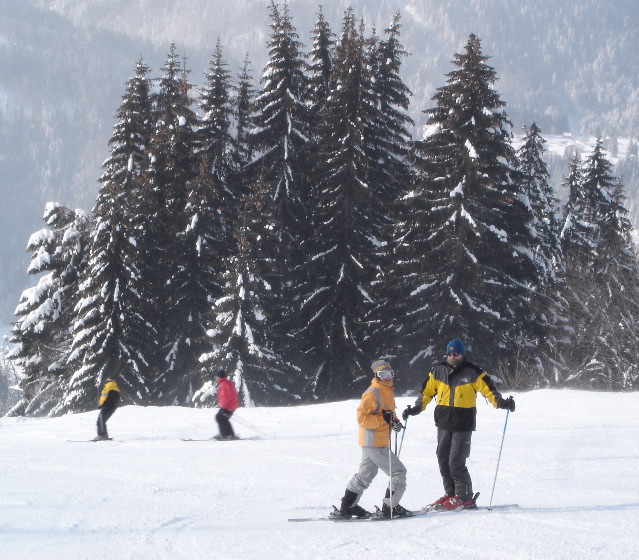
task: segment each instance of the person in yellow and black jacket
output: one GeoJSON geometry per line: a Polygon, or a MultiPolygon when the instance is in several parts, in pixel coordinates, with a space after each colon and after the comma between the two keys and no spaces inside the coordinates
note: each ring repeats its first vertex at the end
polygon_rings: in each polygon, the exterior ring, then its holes
{"type": "Polygon", "coordinates": [[[435,396],[437,404],[434,413],[434,418],[437,429],[437,458],[445,492],[443,496],[432,504],[448,510],[473,506],[473,491],[471,478],[465,462],[470,454],[472,432],[476,429],[476,407],[477,393],[481,393],[495,408],[515,410],[515,403],[513,397],[506,399],[499,393],[490,377],[480,368],[467,360],[465,347],[461,339],[452,339],[447,346],[444,361],[434,367],[423,384],[421,393],[414,406],[408,406],[402,415],[404,419],[421,413],[435,396]]]}
{"type": "Polygon", "coordinates": [[[106,440],[110,439],[108,435],[106,423],[116,410],[120,400],[120,390],[115,380],[111,378],[107,378],[101,392],[98,403],[100,411],[97,422],[97,435],[94,441],[106,440]]]}
{"type": "Polygon", "coordinates": [[[348,483],[339,511],[335,515],[344,518],[356,517],[361,518],[371,517],[371,513],[359,506],[358,502],[364,491],[368,488],[380,469],[391,477],[389,487],[382,502],[382,516],[387,517],[405,517],[411,513],[399,504],[406,487],[406,469],[395,453],[391,451],[389,443],[391,430],[398,432],[404,428],[395,413],[395,401],[393,391],[393,371],[390,364],[384,360],[377,360],[371,365],[374,375],[371,384],[363,394],[357,410],[357,419],[359,426],[359,444],[362,449],[362,457],[359,470],[348,483]]]}

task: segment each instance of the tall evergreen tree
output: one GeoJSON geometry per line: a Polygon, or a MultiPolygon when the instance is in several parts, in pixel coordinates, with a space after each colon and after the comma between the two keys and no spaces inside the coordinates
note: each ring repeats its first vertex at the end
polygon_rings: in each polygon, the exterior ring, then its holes
{"type": "Polygon", "coordinates": [[[524,127],[525,132],[521,146],[517,152],[518,162],[518,168],[521,173],[520,180],[524,194],[528,199],[532,212],[532,222],[530,226],[534,231],[537,241],[535,249],[537,260],[542,269],[544,282],[551,282],[555,275],[555,270],[561,266],[561,250],[559,233],[558,208],[558,202],[552,186],[549,182],[550,176],[547,166],[544,160],[546,142],[538,126],[534,123],[528,128],[524,127]]]}
{"type": "Polygon", "coordinates": [[[561,296],[563,275],[563,257],[561,251],[560,228],[558,217],[558,203],[552,186],[549,181],[550,177],[544,158],[546,142],[538,126],[534,123],[528,128],[524,127],[525,134],[518,152],[518,167],[521,174],[520,182],[523,193],[532,211],[532,221],[530,225],[535,240],[534,255],[542,282],[531,295],[536,318],[530,325],[529,337],[534,343],[531,350],[535,367],[532,373],[527,371],[525,379],[517,380],[517,385],[546,384],[557,381],[561,376],[564,365],[562,361],[562,348],[567,338],[567,327],[564,314],[565,302],[561,296]]]}
{"type": "Polygon", "coordinates": [[[595,255],[603,257],[602,251],[599,246],[609,248],[609,236],[615,237],[617,233],[616,229],[619,224],[617,219],[618,203],[614,196],[617,191],[617,180],[612,174],[612,165],[604,153],[602,138],[598,138],[592,152],[585,161],[583,167],[583,183],[582,188],[585,194],[587,202],[587,215],[594,227],[593,236],[595,243],[595,255]]]}
{"type": "Polygon", "coordinates": [[[74,308],[77,301],[79,278],[86,263],[91,225],[89,218],[84,213],[67,209],[56,203],[48,203],[43,217],[48,227],[32,235],[26,248],[33,253],[28,270],[29,275],[41,275],[36,286],[27,289],[22,294],[15,312],[17,320],[12,329],[12,348],[8,357],[23,370],[20,381],[21,399],[11,412],[17,415],[37,415],[53,414],[63,401],[72,372],[67,364],[72,338],[72,327],[75,315],[74,308]]]}
{"type": "Polygon", "coordinates": [[[70,360],[76,371],[60,406],[61,411],[85,410],[95,406],[96,395],[106,378],[115,377],[121,387],[125,401],[139,402],[151,395],[153,382],[149,369],[157,350],[158,335],[152,326],[153,310],[149,301],[145,296],[146,291],[140,269],[142,238],[136,219],[142,201],[140,177],[145,165],[145,151],[149,144],[152,128],[150,89],[148,78],[149,68],[139,59],[134,77],[129,80],[110,142],[111,154],[103,165],[104,173],[100,180],[101,186],[93,212],[95,217],[95,228],[92,235],[87,268],[80,289],[80,300],[76,308],[73,345],[70,360]]]}
{"type": "Polygon", "coordinates": [[[144,176],[146,222],[144,232],[145,276],[156,291],[153,297],[159,313],[156,324],[161,336],[161,351],[155,366],[159,374],[157,388],[159,397],[170,403],[183,398],[181,378],[198,366],[199,353],[192,348],[202,336],[201,322],[196,319],[201,311],[201,294],[197,291],[196,268],[198,264],[197,246],[191,243],[192,238],[186,235],[191,217],[186,210],[190,188],[198,171],[196,128],[198,123],[189,93],[192,88],[184,62],[176,52],[175,44],[171,45],[154,103],[155,126],[149,147],[149,164],[144,176]]]}
{"type": "MultiPolygon", "coordinates": [[[[223,295],[214,302],[213,311],[214,317],[213,326],[209,333],[213,350],[202,355],[201,360],[209,374],[223,367],[237,387],[241,401],[245,406],[264,405],[277,405],[293,401],[293,396],[289,393],[291,372],[299,373],[295,368],[283,362],[272,347],[272,327],[268,322],[262,298],[271,290],[262,273],[269,256],[262,251],[258,239],[268,226],[262,219],[272,201],[268,184],[259,181],[253,185],[251,194],[243,199],[243,209],[236,232],[236,251],[229,259],[224,275],[223,295]]],[[[206,404],[212,388],[210,381],[204,383],[195,396],[195,400],[206,404]]]]}
{"type": "Polygon", "coordinates": [[[360,388],[361,379],[369,375],[370,354],[364,345],[368,330],[367,316],[375,304],[369,293],[377,271],[373,260],[381,241],[378,237],[380,203],[376,186],[370,182],[369,173],[371,166],[365,145],[368,129],[375,121],[377,99],[368,62],[365,39],[358,29],[351,9],[345,13],[342,33],[337,46],[331,89],[321,130],[318,161],[323,163],[315,169],[310,207],[314,209],[313,221],[314,233],[308,239],[306,250],[309,258],[304,268],[305,272],[302,331],[306,354],[314,365],[313,390],[318,399],[351,398],[360,388]]]}
{"type": "Polygon", "coordinates": [[[593,249],[591,241],[591,224],[586,220],[589,214],[586,197],[582,189],[583,180],[582,171],[582,163],[579,152],[575,152],[568,163],[568,174],[562,186],[568,191],[568,199],[564,208],[561,235],[561,247],[567,267],[574,268],[578,261],[583,258],[586,262],[593,249]]]}
{"type": "Polygon", "coordinates": [[[534,239],[529,228],[532,216],[518,183],[519,175],[514,168],[516,160],[511,141],[511,124],[503,109],[505,105],[493,85],[497,78],[494,69],[487,64],[478,37],[471,35],[463,53],[455,55],[453,63],[457,68],[448,74],[447,85],[438,89],[433,98],[437,105],[428,111],[427,136],[415,146],[420,157],[418,183],[410,204],[416,208],[415,215],[409,215],[402,239],[404,265],[400,280],[407,303],[405,333],[414,362],[435,360],[442,341],[455,337],[463,338],[478,363],[498,374],[512,378],[518,350],[525,346],[531,318],[531,290],[540,285],[538,270],[533,257],[534,239]]]}
{"type": "Polygon", "coordinates": [[[174,390],[177,402],[190,402],[195,388],[200,386],[209,373],[199,365],[199,358],[210,345],[206,333],[211,325],[210,305],[222,295],[223,264],[234,250],[233,230],[239,207],[239,193],[233,191],[238,170],[235,142],[231,135],[231,118],[233,110],[230,92],[231,88],[229,73],[226,68],[219,39],[207,75],[207,83],[201,92],[200,105],[203,114],[197,134],[199,166],[198,176],[191,183],[185,211],[189,219],[185,229],[179,234],[179,238],[189,252],[189,260],[183,278],[189,287],[190,309],[189,315],[190,333],[188,344],[190,355],[190,367],[184,370],[174,390]]]}
{"type": "Polygon", "coordinates": [[[569,365],[572,374],[566,381],[608,389],[633,388],[637,375],[635,361],[638,331],[637,257],[631,238],[631,227],[627,217],[622,186],[611,173],[612,165],[604,154],[602,140],[598,139],[593,151],[583,164],[581,185],[572,192],[568,204],[571,209],[567,214],[567,222],[574,213],[579,213],[579,220],[572,219],[569,227],[564,228],[565,238],[567,290],[566,297],[569,303],[570,320],[574,330],[570,346],[569,365]],[[580,236],[575,235],[575,224],[580,224],[580,236]]]}
{"type": "Polygon", "coordinates": [[[376,110],[367,132],[365,144],[369,166],[368,181],[375,189],[380,206],[375,211],[379,219],[376,237],[382,241],[378,246],[376,257],[378,263],[378,277],[372,288],[371,294],[376,303],[376,307],[369,320],[369,336],[378,356],[383,355],[389,358],[402,353],[398,347],[402,343],[390,319],[395,313],[395,280],[393,268],[387,265],[396,261],[393,233],[401,208],[399,202],[411,188],[412,174],[407,158],[411,137],[407,127],[415,124],[407,114],[411,92],[400,77],[401,61],[407,54],[399,41],[400,29],[400,16],[398,12],[385,32],[386,38],[378,41],[375,35],[369,39],[369,62],[374,77],[373,88],[376,99],[376,110]]]}
{"type": "Polygon", "coordinates": [[[269,58],[264,71],[261,90],[255,99],[252,135],[254,157],[247,169],[253,182],[260,180],[268,183],[273,201],[272,213],[264,217],[270,224],[264,244],[272,253],[271,270],[264,272],[271,288],[266,310],[273,329],[282,336],[275,349],[284,353],[291,343],[291,334],[296,324],[295,307],[295,287],[300,283],[296,272],[304,259],[300,248],[301,240],[309,235],[305,204],[308,194],[308,174],[310,114],[307,104],[307,79],[305,75],[306,64],[301,51],[302,47],[288,11],[287,4],[281,9],[271,0],[270,6],[272,34],[268,43],[269,58]]]}

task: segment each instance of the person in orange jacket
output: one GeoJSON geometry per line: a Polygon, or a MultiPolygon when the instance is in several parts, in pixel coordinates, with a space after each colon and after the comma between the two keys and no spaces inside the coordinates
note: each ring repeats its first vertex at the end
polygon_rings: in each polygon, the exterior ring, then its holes
{"type": "Polygon", "coordinates": [[[373,515],[357,504],[363,493],[368,488],[380,469],[386,474],[391,476],[389,487],[383,500],[382,513],[384,517],[404,517],[410,515],[409,511],[402,507],[399,503],[406,489],[406,469],[395,453],[391,451],[389,443],[391,430],[400,431],[404,428],[395,413],[395,403],[393,391],[393,371],[390,364],[384,360],[377,360],[371,365],[374,375],[370,387],[363,393],[357,412],[357,418],[359,426],[359,443],[362,448],[362,457],[359,470],[348,483],[339,511],[335,515],[344,518],[365,518],[373,515]]]}
{"type": "Polygon", "coordinates": [[[220,369],[216,374],[217,390],[217,398],[220,409],[215,417],[219,427],[219,433],[214,438],[220,440],[232,440],[237,438],[231,425],[230,419],[234,412],[239,406],[238,394],[234,385],[228,378],[224,369],[220,369]]]}
{"type": "Polygon", "coordinates": [[[116,410],[120,401],[120,391],[116,381],[111,378],[107,378],[101,392],[98,403],[100,411],[97,422],[97,435],[94,441],[109,440],[106,423],[116,410]]]}

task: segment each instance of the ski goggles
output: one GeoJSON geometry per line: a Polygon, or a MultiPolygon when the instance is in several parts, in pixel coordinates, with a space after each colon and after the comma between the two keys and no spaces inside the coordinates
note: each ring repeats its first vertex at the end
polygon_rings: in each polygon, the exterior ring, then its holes
{"type": "Polygon", "coordinates": [[[375,370],[375,373],[379,379],[392,379],[394,374],[393,370],[387,365],[385,365],[375,370]]]}

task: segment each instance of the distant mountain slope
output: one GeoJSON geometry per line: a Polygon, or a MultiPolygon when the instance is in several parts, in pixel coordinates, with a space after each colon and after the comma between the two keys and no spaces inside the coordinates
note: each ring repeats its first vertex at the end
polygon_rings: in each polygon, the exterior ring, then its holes
{"type": "MultiPolygon", "coordinates": [[[[29,235],[43,226],[41,218],[45,203],[50,200],[89,211],[94,204],[103,160],[107,157],[115,110],[140,54],[155,72],[164,62],[170,41],[175,41],[179,52],[187,56],[193,84],[200,85],[219,36],[232,74],[238,70],[247,52],[253,63],[253,76],[257,85],[267,56],[266,41],[270,32],[268,0],[3,0],[0,12],[0,198],[0,322],[9,323],[21,289],[32,282],[25,276],[29,257],[24,251],[29,235]]],[[[424,122],[423,110],[430,107],[434,90],[444,84],[454,52],[460,52],[471,32],[477,34],[500,79],[497,86],[517,130],[535,120],[545,134],[566,132],[638,137],[639,123],[639,6],[634,0],[469,0],[465,2],[432,0],[289,0],[288,7],[302,42],[308,45],[320,3],[334,32],[339,34],[343,12],[348,6],[381,36],[395,11],[401,11],[403,26],[400,39],[411,55],[405,59],[403,77],[413,92],[411,113],[417,124],[415,136],[424,122]]],[[[636,182],[633,175],[624,177],[629,188],[636,182]]]]}
{"type": "MultiPolygon", "coordinates": [[[[629,135],[637,131],[639,119],[639,3],[629,0],[473,0],[463,2],[433,0],[288,0],[289,9],[302,41],[308,43],[320,3],[334,32],[339,32],[344,11],[350,5],[370,30],[374,26],[381,35],[395,12],[401,11],[403,26],[401,40],[412,55],[406,62],[406,79],[414,93],[413,111],[417,113],[430,105],[430,98],[435,88],[441,85],[453,54],[462,48],[470,33],[478,34],[501,79],[498,84],[515,124],[535,121],[547,132],[581,132],[629,135]]],[[[228,58],[237,67],[247,51],[260,71],[267,55],[264,45],[269,32],[268,0],[203,0],[181,1],[112,0],[108,2],[80,0],[48,0],[42,4],[66,17],[75,25],[92,29],[100,28],[151,42],[164,50],[171,40],[182,46],[192,61],[205,60],[220,36],[228,58]]],[[[205,68],[200,63],[191,67],[196,74],[205,68]]]]}

